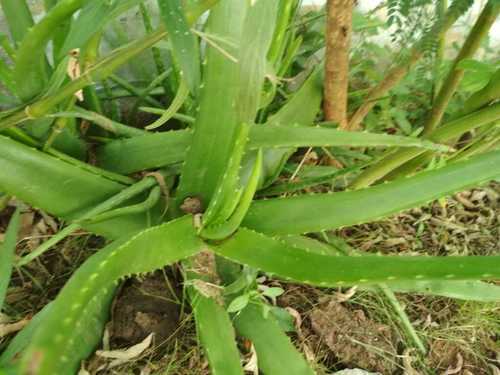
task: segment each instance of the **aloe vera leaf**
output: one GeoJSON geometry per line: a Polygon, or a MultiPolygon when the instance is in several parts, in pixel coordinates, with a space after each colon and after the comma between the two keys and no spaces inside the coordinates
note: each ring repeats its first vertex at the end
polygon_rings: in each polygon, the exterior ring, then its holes
{"type": "Polygon", "coordinates": [[[0,247],[0,312],[4,302],[11,276],[14,256],[17,240],[17,235],[20,224],[20,212],[18,208],[11,218],[6,232],[4,240],[0,247]]]}
{"type": "Polygon", "coordinates": [[[238,121],[237,113],[235,109],[240,87],[239,66],[233,59],[240,56],[239,47],[243,30],[243,25],[249,2],[242,0],[222,0],[212,8],[207,24],[207,34],[215,35],[220,39],[231,43],[224,43],[221,48],[225,49],[225,54],[213,47],[208,47],[206,54],[206,62],[203,69],[204,87],[200,89],[200,107],[194,127],[195,131],[191,145],[187,153],[186,161],[183,167],[178,193],[179,202],[190,196],[197,196],[206,207],[216,189],[221,177],[224,173],[231,153],[234,134],[239,124],[246,121],[238,121]]]}
{"type": "MultiPolygon", "coordinates": [[[[110,193],[116,193],[125,187],[109,180],[84,172],[57,159],[49,156],[34,149],[21,145],[16,142],[5,137],[0,137],[0,143],[2,151],[1,161],[2,169],[10,171],[10,178],[2,178],[2,191],[14,191],[17,197],[30,203],[37,201],[36,197],[46,197],[48,205],[50,196],[52,212],[61,216],[70,216],[79,211],[79,207],[90,207],[102,201],[102,197],[110,193]],[[72,196],[64,197],[61,193],[51,194],[61,189],[56,187],[63,183],[68,191],[82,202],[75,201],[72,196]],[[85,191],[95,191],[95,196],[91,196],[85,191]]],[[[40,209],[44,207],[39,205],[40,209]]]]}
{"type": "Polygon", "coordinates": [[[166,36],[166,32],[162,29],[157,30],[157,31],[131,43],[115,50],[110,54],[97,62],[82,73],[80,77],[72,81],[65,85],[55,94],[41,99],[26,107],[22,110],[16,112],[0,120],[0,131],[31,119],[37,119],[47,114],[53,107],[66,100],[76,92],[90,85],[97,81],[107,78],[112,72],[138,54],[155,44],[166,36]]]}
{"type": "Polygon", "coordinates": [[[15,94],[16,90],[16,86],[13,77],[13,73],[11,69],[7,65],[3,59],[0,59],[0,84],[2,84],[11,94],[15,94]]]}
{"type": "Polygon", "coordinates": [[[414,207],[422,205],[439,198],[489,181],[499,177],[500,150],[472,157],[466,161],[453,163],[439,169],[422,172],[412,177],[374,186],[366,189],[328,194],[318,194],[260,201],[255,201],[250,208],[246,217],[243,222],[244,226],[266,233],[275,234],[299,234],[309,232],[315,232],[368,222],[414,207]]]}
{"type": "MultiPolygon", "coordinates": [[[[60,24],[59,24],[53,35],[52,40],[52,46],[53,52],[52,50],[53,61],[56,62],[59,60],[58,56],[60,56],[60,51],[70,30],[73,19],[70,18],[60,24]]],[[[44,6],[46,13],[50,11],[57,3],[60,0],[44,0],[44,6]]]]}
{"type": "Polygon", "coordinates": [[[155,186],[150,192],[149,196],[144,202],[132,205],[111,210],[95,216],[92,218],[88,219],[89,223],[95,224],[96,223],[112,219],[118,217],[130,215],[145,212],[155,207],[155,206],[159,201],[161,197],[161,190],[159,186],[155,186]]]}
{"type": "Polygon", "coordinates": [[[484,302],[496,302],[500,301],[500,287],[497,285],[475,280],[461,281],[434,280],[432,281],[422,281],[390,282],[386,283],[387,287],[396,292],[405,293],[411,293],[431,295],[435,295],[464,300],[484,302]]]}
{"type": "MultiPolygon", "coordinates": [[[[268,119],[266,125],[277,125],[300,124],[304,125],[313,124],[320,107],[322,99],[322,93],[321,68],[317,67],[310,75],[301,87],[283,107],[275,114],[268,119]]],[[[289,149],[272,149],[264,150],[263,181],[261,188],[267,187],[272,184],[281,172],[287,160],[296,150],[294,147],[289,149]]]]}
{"type": "Polygon", "coordinates": [[[263,316],[263,309],[261,305],[251,303],[243,310],[236,315],[234,320],[234,324],[239,334],[252,341],[257,353],[258,364],[259,370],[268,375],[314,375],[315,373],[310,367],[304,358],[293,345],[290,340],[282,330],[279,324],[271,313],[266,317],[263,316]]]}
{"type": "Polygon", "coordinates": [[[471,113],[485,106],[496,99],[500,98],[500,68],[498,68],[492,76],[490,80],[486,86],[469,97],[465,102],[462,109],[458,112],[458,117],[461,117],[462,115],[471,113]]]}
{"type": "Polygon", "coordinates": [[[39,375],[65,374],[76,371],[80,364],[95,348],[100,338],[104,322],[101,318],[110,305],[102,302],[100,296],[112,292],[117,285],[119,280],[134,274],[142,274],[154,271],[172,263],[193,255],[205,248],[203,241],[196,236],[191,217],[187,216],[168,223],[144,230],[131,238],[110,245],[88,259],[73,275],[53,302],[48,315],[33,337],[21,360],[21,367],[25,372],[33,361],[37,362],[39,375]],[[99,316],[91,322],[86,309],[94,304],[102,305],[95,309],[99,316]],[[94,320],[102,323],[96,325],[94,320]]]}
{"type": "MultiPolygon", "coordinates": [[[[138,98],[132,110],[132,114],[135,114],[138,106],[143,98],[148,95],[152,88],[160,84],[162,85],[163,91],[165,95],[169,94],[171,90],[167,80],[173,70],[171,67],[167,69],[164,61],[162,55],[161,50],[156,46],[151,48],[151,52],[156,68],[157,76],[151,83],[148,88],[144,90],[142,95],[138,98]]],[[[141,2],[139,5],[139,9],[144,27],[147,34],[153,32],[152,17],[151,19],[149,8],[147,4],[141,2]]]]}
{"type": "MultiPolygon", "coordinates": [[[[268,157],[264,162],[265,170],[270,171],[269,166],[275,166],[275,161],[279,161],[279,165],[285,162],[291,151],[298,147],[315,146],[391,146],[410,147],[417,146],[422,148],[443,151],[450,150],[447,146],[440,145],[429,141],[416,138],[395,136],[382,134],[359,133],[347,132],[317,127],[274,125],[253,125],[250,129],[248,148],[253,151],[264,147],[264,155],[268,157]],[[274,156],[280,156],[276,160],[274,156]]],[[[182,161],[185,155],[190,139],[190,131],[177,131],[143,136],[128,140],[117,140],[103,146],[98,153],[98,160],[102,167],[118,173],[126,174],[149,168],[158,167],[182,161]],[[122,157],[123,153],[128,156],[126,160],[122,157]]]]}
{"type": "Polygon", "coordinates": [[[173,57],[179,65],[184,79],[190,92],[195,95],[199,89],[201,79],[200,62],[200,54],[198,42],[191,30],[185,15],[181,0],[157,0],[159,7],[161,16],[170,38],[173,57]]]}
{"type": "Polygon", "coordinates": [[[123,124],[112,120],[98,113],[86,110],[80,107],[76,106],[72,110],[68,111],[59,112],[49,115],[51,117],[56,117],[79,118],[87,120],[112,133],[118,136],[127,137],[132,137],[143,136],[147,134],[145,131],[129,126],[123,124]]]}
{"type": "Polygon", "coordinates": [[[208,239],[219,240],[228,237],[237,230],[244,218],[252,202],[252,200],[257,189],[262,170],[262,152],[259,150],[249,179],[238,204],[231,217],[225,222],[217,222],[211,226],[204,227],[201,232],[201,236],[208,239]]]}
{"type": "Polygon", "coordinates": [[[117,173],[128,174],[142,170],[161,167],[166,165],[178,163],[184,161],[186,151],[192,140],[192,130],[179,130],[159,133],[149,134],[139,137],[114,141],[102,146],[97,153],[97,157],[100,167],[117,173]],[[127,155],[127,159],[123,158],[123,155],[127,155]]]}
{"type": "Polygon", "coordinates": [[[33,61],[43,61],[46,45],[59,24],[70,18],[72,14],[78,10],[84,2],[83,0],[60,0],[48,13],[41,21],[28,31],[19,46],[16,57],[16,62],[14,70],[14,77],[18,86],[17,94],[22,100],[27,101],[31,99],[43,91],[46,82],[45,64],[33,64],[33,61]]]}
{"type": "Polygon", "coordinates": [[[0,0],[0,4],[6,20],[7,21],[12,38],[16,44],[20,42],[28,31],[33,25],[33,20],[32,15],[27,4],[26,0],[0,0]]]}
{"type": "Polygon", "coordinates": [[[0,355],[0,366],[8,366],[14,362],[16,357],[28,346],[32,339],[33,335],[43,322],[49,311],[52,304],[50,301],[48,304],[44,306],[42,310],[39,311],[21,331],[17,333],[0,355]]]}
{"type": "Polygon", "coordinates": [[[341,146],[364,147],[394,146],[405,147],[421,147],[425,149],[429,149],[441,151],[450,151],[448,146],[436,144],[430,141],[417,138],[362,132],[353,132],[324,128],[318,126],[314,127],[309,127],[298,125],[288,126],[276,125],[265,125],[263,126],[253,126],[250,138],[250,148],[261,148],[286,147],[293,148],[309,146],[341,146]]]}
{"type": "Polygon", "coordinates": [[[144,1],[142,0],[123,0],[119,1],[91,1],[84,5],[79,13],[77,18],[72,21],[71,27],[57,56],[61,58],[74,48],[78,48],[86,44],[92,37],[96,33],[101,31],[108,22],[133,7],[144,1]]]}
{"type": "MultiPolygon", "coordinates": [[[[158,30],[126,45],[115,50],[111,53],[86,70],[79,78],[74,80],[61,88],[58,93],[37,101],[21,110],[15,112],[0,120],[0,130],[3,130],[28,120],[42,117],[58,104],[65,100],[76,92],[86,87],[106,78],[115,70],[143,51],[152,46],[162,39],[167,36],[165,29],[160,27],[158,30]]],[[[213,5],[218,0],[203,0],[198,2],[196,8],[187,10],[186,14],[190,23],[194,23],[201,13],[213,5]]]]}
{"type": "Polygon", "coordinates": [[[293,12],[297,5],[297,0],[279,0],[279,10],[272,42],[268,54],[268,58],[273,66],[277,67],[279,62],[282,58],[284,50],[284,46],[286,45],[286,34],[289,28],[290,21],[293,14],[293,12]]]}
{"type": "Polygon", "coordinates": [[[500,277],[500,256],[451,256],[447,257],[381,256],[372,255],[362,256],[339,256],[323,255],[309,249],[292,246],[287,243],[241,227],[233,236],[216,246],[212,246],[215,252],[234,261],[244,264],[287,279],[312,285],[327,287],[347,285],[359,285],[378,284],[386,282],[425,280],[439,280],[443,279],[454,280],[495,279],[500,277]]]}
{"type": "Polygon", "coordinates": [[[15,58],[15,50],[9,38],[5,35],[0,33],[0,46],[4,51],[4,53],[12,60],[16,59],[15,58]]]}
{"type": "Polygon", "coordinates": [[[232,213],[240,198],[239,179],[240,166],[242,161],[248,139],[249,127],[247,124],[241,124],[236,130],[234,143],[230,158],[227,164],[226,170],[219,182],[218,187],[207,208],[203,217],[203,226],[207,227],[217,222],[225,222],[232,213]],[[222,214],[221,211],[224,208],[226,208],[222,214]]]}
{"type": "Polygon", "coordinates": [[[188,85],[187,87],[185,80],[181,80],[177,93],[169,107],[165,111],[161,116],[161,117],[151,124],[146,126],[145,129],[152,130],[162,126],[173,117],[173,115],[179,111],[189,95],[188,85]]]}
{"type": "Polygon", "coordinates": [[[244,122],[250,122],[254,120],[260,106],[260,102],[262,97],[262,88],[265,79],[267,60],[267,55],[273,38],[278,8],[278,1],[257,0],[253,2],[249,9],[244,22],[241,41],[241,46],[239,58],[240,80],[240,89],[236,104],[236,108],[238,115],[238,120],[244,122]]]}
{"type": "MultiPolygon", "coordinates": [[[[246,3],[240,4],[238,12],[244,21],[243,25],[233,25],[229,33],[223,27],[221,19],[213,18],[214,30],[219,26],[224,32],[214,32],[210,29],[219,38],[225,38],[232,37],[241,48],[234,48],[223,56],[226,60],[220,60],[221,56],[217,55],[211,60],[209,55],[207,59],[207,72],[219,69],[219,64],[223,62],[232,69],[231,73],[226,73],[226,77],[214,76],[214,81],[221,85],[226,83],[225,91],[213,91],[217,86],[206,84],[206,94],[216,98],[215,94],[224,95],[225,104],[218,104],[218,113],[222,120],[212,117],[202,129],[196,122],[193,140],[181,178],[180,191],[180,200],[191,194],[197,196],[205,203],[213,196],[220,178],[225,172],[232,148],[233,136],[239,124],[253,122],[258,110],[265,73],[267,51],[272,35],[274,27],[274,22],[261,22],[266,20],[273,21],[275,16],[276,5],[271,2],[259,1],[250,4],[246,3]],[[207,155],[207,149],[209,157],[214,163],[206,163],[207,155]],[[228,134],[221,140],[221,134],[228,134]],[[190,194],[183,191],[190,190],[190,194]]],[[[202,115],[205,107],[202,100],[200,110],[202,115]]],[[[211,51],[219,55],[221,51],[211,51]]]]}
{"type": "Polygon", "coordinates": [[[221,0],[183,0],[185,16],[191,24],[195,22],[200,16],[217,4],[221,0]]]}
{"type": "MultiPolygon", "coordinates": [[[[52,214],[67,220],[72,220],[79,217],[84,212],[123,190],[126,186],[103,177],[78,168],[61,160],[21,144],[6,137],[0,136],[0,148],[2,152],[0,156],[0,168],[10,172],[0,174],[0,190],[7,192],[30,204],[35,207],[43,209],[52,214]]],[[[87,229],[111,238],[115,238],[144,228],[148,222],[146,213],[117,219],[102,224],[90,225],[87,229]]],[[[152,211],[152,224],[157,222],[160,212],[160,208],[156,211],[152,211]]]]}
{"type": "Polygon", "coordinates": [[[27,264],[44,253],[71,234],[83,226],[88,226],[89,223],[86,220],[93,218],[104,212],[108,211],[121,204],[140,194],[144,191],[154,186],[158,182],[152,177],[148,177],[124,189],[115,195],[91,209],[81,216],[74,220],[74,222],[58,232],[35,249],[18,261],[16,265],[21,266],[27,264]]]}
{"type": "MultiPolygon", "coordinates": [[[[112,81],[122,88],[129,92],[131,96],[139,97],[141,95],[142,91],[133,84],[130,83],[125,79],[115,74],[110,74],[109,77],[111,81],[112,81]]],[[[145,99],[149,104],[157,107],[161,107],[162,103],[153,97],[149,96],[148,95],[145,99]]]]}
{"type": "Polygon", "coordinates": [[[233,326],[228,314],[222,306],[218,305],[214,299],[206,297],[196,292],[191,302],[195,317],[198,336],[203,347],[209,362],[212,374],[231,375],[243,375],[243,370],[240,363],[240,357],[239,352],[236,346],[236,339],[233,326]]]}
{"type": "Polygon", "coordinates": [[[303,44],[303,37],[299,35],[288,47],[286,51],[286,55],[282,58],[281,66],[278,72],[278,76],[282,77],[287,76],[296,56],[297,56],[300,49],[303,44]]]}

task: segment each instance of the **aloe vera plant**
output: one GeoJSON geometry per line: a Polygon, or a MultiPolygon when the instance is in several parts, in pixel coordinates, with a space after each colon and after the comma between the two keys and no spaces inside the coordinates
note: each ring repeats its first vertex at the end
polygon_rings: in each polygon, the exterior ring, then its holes
{"type": "MultiPolygon", "coordinates": [[[[492,146],[456,162],[454,144],[446,144],[463,133],[500,121],[497,93],[489,83],[487,100],[422,137],[336,130],[329,123],[318,124],[322,95],[322,64],[300,73],[305,77],[297,89],[287,93],[285,100],[272,88],[275,72],[289,72],[290,53],[298,51],[293,21],[299,1],[238,0],[158,1],[160,27],[100,58],[81,61],[81,74],[71,80],[61,74],[65,53],[71,48],[94,49],[107,22],[140,2],[59,1],[38,24],[31,26],[24,0],[16,12],[9,0],[0,2],[9,20],[22,13],[24,22],[10,25],[15,52],[10,73],[19,85],[5,85],[17,104],[0,115],[0,169],[10,172],[0,175],[0,191],[67,221],[67,227],[18,262],[9,261],[1,267],[23,267],[80,227],[113,241],[90,257],[72,276],[56,298],[12,342],[0,358],[0,372],[43,375],[77,373],[81,363],[98,347],[115,291],[122,280],[180,262],[198,333],[213,374],[243,374],[237,339],[238,335],[252,341],[263,374],[314,374],[314,370],[281,329],[268,304],[255,293],[256,277],[260,271],[282,279],[322,287],[360,286],[364,288],[382,288],[398,307],[393,291],[436,293],[466,299],[499,300],[499,287],[486,281],[500,279],[500,256],[422,256],[342,255],[307,234],[369,222],[499,178],[500,151],[492,146]],[[177,91],[167,108],[156,108],[161,120],[141,130],[109,117],[97,102],[108,77],[117,69],[167,39],[171,68],[162,79],[171,75],[177,91]],[[299,147],[327,148],[333,146],[372,149],[380,147],[415,157],[428,151],[450,160],[446,166],[374,186],[359,173],[365,164],[291,184],[274,185],[299,147]],[[98,142],[94,163],[87,163],[64,151],[71,136],[54,145],[29,130],[52,123],[54,119],[72,119],[67,131],[83,144],[98,142]],[[299,193],[303,188],[322,184],[338,175],[357,177],[352,186],[365,189],[309,194],[299,193]],[[66,21],[70,31],[60,45],[58,60],[45,61],[47,44],[54,38],[53,25],[66,21]],[[172,118],[179,120],[181,129],[151,133],[172,118]],[[92,132],[87,135],[77,133],[80,118],[92,123],[92,132]],[[83,104],[74,102],[73,95],[86,87],[83,104]],[[37,56],[37,69],[28,70],[28,56],[37,56]],[[234,310],[234,301],[243,296],[247,302],[234,310]],[[206,284],[217,284],[214,292],[207,292],[206,284]],[[90,22],[96,27],[83,30],[81,25],[90,22]],[[260,195],[281,195],[277,198],[259,199],[260,195]],[[207,21],[198,17],[209,10],[207,21]]],[[[141,91],[131,83],[121,84],[143,101],[157,88],[166,95],[161,79],[141,91]]],[[[459,16],[460,0],[452,3],[445,27],[459,16]]],[[[3,248],[12,248],[10,234],[3,248]]]]}

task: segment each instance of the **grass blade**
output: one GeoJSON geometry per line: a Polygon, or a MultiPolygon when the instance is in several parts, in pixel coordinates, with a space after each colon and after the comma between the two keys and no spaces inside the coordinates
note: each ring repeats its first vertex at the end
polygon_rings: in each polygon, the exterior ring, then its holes
{"type": "Polygon", "coordinates": [[[0,310],[1,312],[10,280],[17,240],[17,235],[20,224],[20,212],[18,208],[11,218],[5,236],[4,240],[0,247],[0,310]]]}

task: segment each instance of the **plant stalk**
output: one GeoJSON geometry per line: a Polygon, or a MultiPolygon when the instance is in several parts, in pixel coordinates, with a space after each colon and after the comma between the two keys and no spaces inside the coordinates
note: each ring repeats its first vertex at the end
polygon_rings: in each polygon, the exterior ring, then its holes
{"type": "Polygon", "coordinates": [[[459,63],[463,60],[472,58],[479,48],[482,41],[487,35],[492,25],[496,19],[500,11],[500,3],[496,0],[489,0],[482,11],[454,62],[450,72],[444,82],[437,96],[430,114],[424,125],[424,129],[423,136],[428,135],[434,131],[441,121],[448,104],[456,90],[465,73],[464,69],[458,67],[459,63]]]}
{"type": "Polygon", "coordinates": [[[370,91],[365,98],[364,102],[350,118],[348,128],[352,130],[358,129],[366,116],[376,104],[378,100],[384,96],[404,78],[408,72],[419,60],[423,54],[421,46],[429,37],[436,38],[440,38],[443,33],[445,33],[466,10],[461,8],[454,7],[453,3],[448,9],[447,13],[443,21],[438,23],[412,47],[409,58],[400,64],[390,69],[381,82],[372,89],[370,91]]]}
{"type": "MultiPolygon", "coordinates": [[[[500,119],[500,102],[486,108],[450,122],[435,130],[430,136],[425,137],[437,143],[442,143],[459,136],[465,132],[500,119]]],[[[369,186],[385,176],[398,167],[424,153],[425,150],[414,148],[408,148],[404,150],[400,149],[388,154],[375,164],[368,168],[362,173],[351,183],[350,188],[355,189],[359,189],[369,186]]]]}
{"type": "Polygon", "coordinates": [[[328,0],[327,7],[326,46],[325,76],[324,91],[324,113],[326,121],[332,121],[338,123],[341,129],[347,129],[348,125],[347,113],[348,93],[349,59],[349,52],[352,30],[352,22],[353,0],[328,0]]]}

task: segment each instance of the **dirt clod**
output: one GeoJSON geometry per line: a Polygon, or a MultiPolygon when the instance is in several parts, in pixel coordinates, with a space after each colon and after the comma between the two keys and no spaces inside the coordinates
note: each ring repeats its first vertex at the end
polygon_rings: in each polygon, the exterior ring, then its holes
{"type": "Polygon", "coordinates": [[[386,374],[392,373],[395,366],[387,357],[393,357],[397,355],[393,343],[392,331],[389,326],[377,323],[367,317],[362,310],[350,310],[334,300],[327,304],[313,310],[310,317],[313,330],[319,335],[328,347],[341,362],[346,365],[354,365],[370,371],[376,371],[386,374]]]}
{"type": "Polygon", "coordinates": [[[111,332],[111,341],[113,346],[122,347],[139,342],[153,332],[157,346],[170,337],[177,330],[180,313],[179,304],[175,302],[177,297],[172,295],[167,286],[164,276],[160,271],[141,280],[133,279],[126,282],[115,301],[113,306],[111,332]]]}

